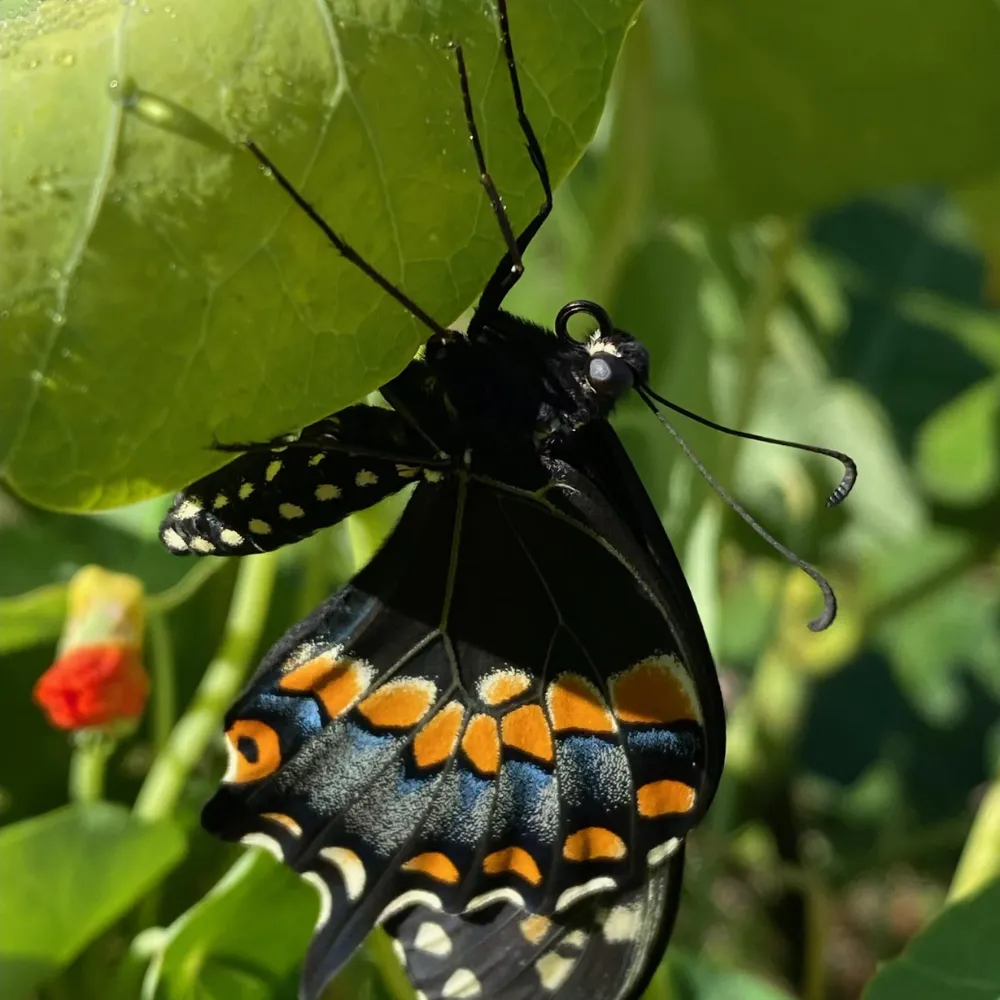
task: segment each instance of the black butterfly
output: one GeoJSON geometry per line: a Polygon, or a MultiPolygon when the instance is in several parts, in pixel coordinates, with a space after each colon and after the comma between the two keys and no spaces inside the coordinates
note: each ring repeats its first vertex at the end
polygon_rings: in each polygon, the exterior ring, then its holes
{"type": "MultiPolygon", "coordinates": [[[[551,210],[551,190],[544,158],[523,108],[504,0],[497,0],[500,31],[521,128],[546,198],[539,213],[516,239],[483,161],[461,48],[455,48],[468,125],[482,179],[509,245],[464,335],[442,328],[334,233],[253,143],[250,149],[341,252],[433,331],[421,357],[380,390],[390,408],[357,404],[275,443],[229,446],[243,455],[178,495],[160,533],[174,553],[249,555],[294,542],[413,483],[417,485],[396,529],[369,566],[273,647],[225,720],[229,764],[220,788],[203,812],[204,827],[221,837],[269,847],[320,890],[321,917],[306,960],[301,993],[314,998],[377,923],[386,926],[415,987],[426,1000],[452,998],[625,1000],[640,995],[667,945],[679,900],[685,836],[708,809],[724,766],[725,720],[716,671],[691,594],[659,518],[607,417],[620,397],[634,389],[653,409],[646,350],[592,302],[573,302],[561,309],[553,333],[501,310],[502,301],[522,273],[521,255],[551,210]],[[576,313],[589,314],[599,328],[584,344],[570,337],[567,321],[576,313]]],[[[850,472],[832,499],[842,499],[854,479],[850,472]]],[[[820,627],[834,616],[831,593],[820,627]]]]}

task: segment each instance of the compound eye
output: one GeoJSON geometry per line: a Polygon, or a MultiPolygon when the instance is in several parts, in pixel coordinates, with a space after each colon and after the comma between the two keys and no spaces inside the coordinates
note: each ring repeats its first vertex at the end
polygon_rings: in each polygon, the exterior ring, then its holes
{"type": "Polygon", "coordinates": [[[618,397],[633,387],[634,380],[633,373],[629,365],[620,358],[612,354],[600,353],[591,357],[588,370],[588,380],[593,389],[600,394],[618,397]]]}

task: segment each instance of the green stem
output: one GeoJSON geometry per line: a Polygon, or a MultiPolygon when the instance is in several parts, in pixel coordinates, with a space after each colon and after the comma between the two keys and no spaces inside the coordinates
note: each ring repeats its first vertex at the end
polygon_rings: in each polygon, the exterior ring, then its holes
{"type": "Polygon", "coordinates": [[[181,794],[184,784],[218,730],[225,710],[237,693],[246,675],[262,632],[276,576],[279,554],[269,553],[244,559],[241,563],[220,648],[205,673],[190,706],[174,727],[163,750],[156,757],[136,800],[134,811],[137,817],[150,821],[165,817],[172,812],[181,794]]]}
{"type": "Polygon", "coordinates": [[[166,590],[147,596],[147,608],[150,613],[165,614],[184,603],[213,575],[225,566],[230,561],[222,558],[202,559],[174,585],[166,590]]]}
{"type": "Polygon", "coordinates": [[[91,803],[99,801],[103,798],[107,762],[114,748],[114,742],[100,733],[83,731],[75,734],[75,743],[70,765],[69,784],[69,798],[73,803],[91,803]]]}
{"type": "Polygon", "coordinates": [[[175,662],[172,638],[164,616],[160,611],[150,609],[148,613],[148,626],[150,638],[152,683],[151,688],[152,701],[151,722],[153,748],[158,755],[164,749],[174,722],[176,710],[175,662]]]}
{"type": "Polygon", "coordinates": [[[989,881],[1000,876],[1000,774],[991,783],[982,801],[967,839],[949,890],[948,901],[952,903],[975,893],[989,881]]]}

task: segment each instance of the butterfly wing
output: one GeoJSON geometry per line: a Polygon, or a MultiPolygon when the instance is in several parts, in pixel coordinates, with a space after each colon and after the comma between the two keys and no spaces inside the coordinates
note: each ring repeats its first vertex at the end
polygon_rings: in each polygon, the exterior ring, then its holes
{"type": "Polygon", "coordinates": [[[440,476],[439,462],[427,442],[394,410],[358,404],[305,428],[295,440],[280,439],[265,445],[252,445],[234,461],[178,493],[160,528],[161,541],[175,554],[216,555],[245,555],[270,551],[303,538],[381,500],[419,478],[440,476]]]}
{"type": "Polygon", "coordinates": [[[585,480],[561,481],[559,469],[546,499],[473,476],[420,485],[388,543],[357,578],[276,645],[226,720],[230,763],[223,784],[204,811],[204,826],[220,836],[268,846],[318,888],[322,898],[320,923],[305,965],[304,994],[315,996],[372,928],[415,906],[448,914],[484,912],[503,904],[534,914],[567,917],[589,901],[641,889],[676,850],[696,815],[706,789],[703,722],[698,697],[679,653],[650,562],[622,525],[589,523],[594,511],[606,511],[607,503],[585,480]]]}
{"type": "Polygon", "coordinates": [[[641,886],[621,893],[612,900],[593,897],[564,914],[550,917],[530,913],[508,902],[473,915],[443,913],[416,906],[385,924],[418,995],[425,1000],[445,1000],[457,996],[480,996],[498,1000],[635,1000],[645,989],[670,936],[679,901],[684,859],[683,844],[665,865],[658,867],[641,886]]]}

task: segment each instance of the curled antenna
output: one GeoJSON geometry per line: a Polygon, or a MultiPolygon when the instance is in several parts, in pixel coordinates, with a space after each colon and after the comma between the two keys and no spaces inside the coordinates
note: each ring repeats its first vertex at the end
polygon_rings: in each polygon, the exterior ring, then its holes
{"type": "MultiPolygon", "coordinates": [[[[698,458],[684,439],[656,406],[654,399],[706,425],[727,432],[731,431],[704,418],[700,418],[662,399],[645,385],[636,385],[636,392],[658,420],[676,440],[690,461],[720,497],[761,537],[792,564],[799,568],[814,580],[822,593],[824,601],[824,611],[807,626],[814,632],[825,630],[833,623],[837,612],[837,601],[832,587],[823,575],[772,536],[720,485],[698,458]]],[[[830,455],[843,459],[848,470],[833,496],[840,494],[834,502],[839,502],[847,495],[856,476],[856,468],[851,460],[838,453],[802,445],[791,445],[806,450],[830,455]],[[850,477],[850,485],[844,485],[850,477]]],[[[732,431],[736,435],[770,443],[787,444],[778,440],[732,431]]]]}
{"type": "Polygon", "coordinates": [[[653,399],[672,410],[703,425],[732,436],[791,448],[832,458],[843,464],[844,471],[841,481],[826,500],[826,507],[832,507],[838,505],[849,495],[855,484],[857,477],[857,465],[848,455],[832,449],[764,436],[727,427],[692,412],[662,397],[648,386],[643,384],[641,390],[653,399]]]}

